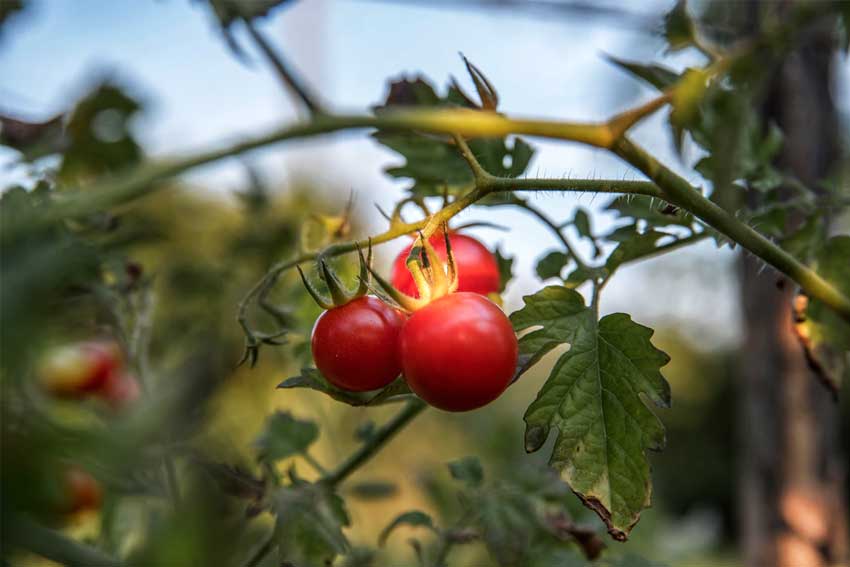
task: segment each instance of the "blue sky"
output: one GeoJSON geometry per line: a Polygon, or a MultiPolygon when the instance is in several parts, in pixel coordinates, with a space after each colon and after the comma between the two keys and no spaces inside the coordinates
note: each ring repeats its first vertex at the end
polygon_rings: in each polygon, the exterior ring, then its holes
{"type": "MultiPolygon", "coordinates": [[[[451,75],[467,81],[458,51],[468,56],[497,87],[506,113],[597,121],[653,94],[604,60],[605,53],[636,60],[661,59],[663,44],[646,30],[635,30],[604,19],[462,9],[437,9],[419,4],[346,0],[304,0],[274,13],[261,26],[335,108],[358,112],[382,99],[388,77],[421,73],[443,86],[451,75]]],[[[96,76],[111,75],[149,103],[136,129],[148,152],[155,156],[203,148],[297,119],[294,106],[259,58],[248,67],[231,56],[203,4],[184,0],[40,0],[29,14],[16,18],[0,41],[0,110],[36,119],[47,117],[84,92],[96,76]]],[[[734,340],[736,325],[733,281],[728,272],[731,255],[707,244],[671,263],[656,261],[622,271],[606,291],[604,310],[631,310],[637,319],[650,324],[666,319],[686,320],[695,334],[714,333],[719,339],[734,340]],[[703,286],[697,302],[693,291],[706,276],[696,266],[711,265],[712,286],[703,286]],[[678,265],[675,281],[657,275],[678,265]],[[660,290],[668,300],[655,301],[660,290]]],[[[270,148],[252,156],[275,186],[295,176],[309,176],[323,192],[342,194],[353,188],[358,194],[357,206],[378,232],[382,224],[371,203],[389,208],[400,197],[402,184],[388,180],[380,170],[398,159],[363,136],[349,135],[270,148]]],[[[512,303],[538,284],[533,275],[534,258],[557,245],[552,236],[517,212],[487,212],[488,220],[512,227],[514,235],[478,228],[478,236],[519,256],[517,281],[508,291],[512,303]]],[[[528,174],[552,176],[639,178],[629,167],[601,151],[565,143],[541,142],[528,174]]],[[[244,172],[235,159],[191,173],[187,180],[223,195],[239,186],[244,172]]],[[[641,126],[635,136],[692,181],[701,181],[680,163],[663,131],[663,114],[641,126]]],[[[570,219],[576,204],[596,210],[608,200],[588,195],[538,196],[539,203],[561,220],[570,219]]],[[[633,11],[661,14],[672,2],[661,0],[618,4],[633,11]]],[[[13,154],[0,152],[0,186],[20,176],[20,170],[8,167],[13,154]]],[[[667,61],[679,67],[698,60],[686,55],[667,61]]],[[[483,218],[474,211],[463,214],[463,222],[483,218]]],[[[594,220],[603,227],[611,221],[600,214],[594,220]]]]}

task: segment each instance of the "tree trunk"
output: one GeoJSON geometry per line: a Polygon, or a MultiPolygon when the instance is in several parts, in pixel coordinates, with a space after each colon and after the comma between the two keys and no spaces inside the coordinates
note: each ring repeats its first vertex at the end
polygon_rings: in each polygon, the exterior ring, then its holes
{"type": "MultiPolygon", "coordinates": [[[[839,408],[830,391],[812,374],[792,330],[791,305],[795,291],[792,282],[782,281],[758,259],[744,254],[739,264],[745,335],[740,381],[741,448],[739,490],[742,546],[746,564],[753,567],[816,567],[839,564],[849,560],[846,500],[847,462],[841,453],[839,408]]],[[[837,158],[839,120],[830,93],[835,42],[831,27],[814,31],[779,67],[768,92],[763,113],[764,120],[778,123],[786,137],[778,165],[812,187],[827,174],[837,158]]]]}

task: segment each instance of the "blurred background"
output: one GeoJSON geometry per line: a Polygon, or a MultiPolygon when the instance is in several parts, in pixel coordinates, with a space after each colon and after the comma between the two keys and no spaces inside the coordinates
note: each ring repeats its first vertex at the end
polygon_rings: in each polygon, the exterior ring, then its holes
{"type": "MultiPolygon", "coordinates": [[[[151,368],[146,368],[145,389],[170,391],[170,382],[216,383],[206,399],[204,416],[190,442],[218,460],[252,467],[250,449],[267,416],[278,408],[319,423],[321,434],[311,456],[330,467],[358,444],[353,432],[371,421],[382,423],[394,410],[350,408],[313,392],[274,389],[305,362],[305,337],[317,312],[292,273],[283,277],[275,299],[291,306],[300,330],[285,347],[265,347],[257,367],[233,370],[242,353],[242,335],[235,319],[238,301],[271,264],[292,254],[309,214],[340,215],[352,193],[355,235],[377,234],[387,226],[375,205],[387,211],[402,197],[405,184],[382,173],[400,158],[367,136],[349,133],[267,148],[191,171],[155,195],[128,206],[105,246],[142,270],[139,286],[127,301],[135,311],[127,329],[138,329],[139,304],[147,310],[151,368]]],[[[660,61],[677,70],[703,62],[692,52],[667,53],[657,31],[672,1],[596,2],[451,2],[307,0],[285,4],[257,24],[332,108],[357,112],[385,100],[389,79],[425,75],[442,89],[452,75],[469,87],[459,52],[470,58],[498,89],[503,110],[513,115],[596,121],[648,99],[653,91],[606,60],[607,55],[638,61],[660,61]]],[[[0,114],[32,122],[46,121],[106,85],[113,85],[139,106],[128,113],[128,129],[140,155],[154,158],[186,153],[296,120],[301,113],[248,41],[241,40],[243,56],[233,56],[207,4],[183,0],[105,1],[32,0],[0,27],[0,114]]],[[[749,430],[770,431],[747,406],[742,384],[747,368],[739,353],[758,331],[746,325],[747,283],[775,290],[777,275],[769,269],[751,275],[736,251],[704,241],[678,253],[630,265],[617,274],[602,296],[602,312],[629,311],[634,320],[656,329],[655,344],[673,357],[664,372],[673,389],[673,409],[657,410],[667,429],[667,449],[652,456],[654,500],[626,544],[607,543],[618,554],[634,553],[669,566],[744,564],[747,513],[741,511],[749,430]]],[[[481,458],[487,478],[524,478],[526,467],[541,467],[548,453],[524,454],[522,414],[549,372],[549,364],[532,371],[489,407],[466,415],[427,411],[343,487],[353,526],[345,531],[352,543],[374,546],[380,530],[402,511],[415,508],[450,519],[456,505],[445,463],[472,454],[481,458]]],[[[106,543],[123,555],[142,549],[150,565],[177,565],[195,553],[190,532],[218,510],[185,509],[186,524],[127,499],[120,459],[113,455],[110,466],[94,475],[107,487],[104,510],[63,528],[80,540],[106,543]],[[153,553],[150,540],[164,544],[153,553]]],[[[550,232],[520,211],[504,208],[469,209],[456,222],[490,221],[508,230],[480,227],[467,231],[516,260],[504,300],[509,313],[542,284],[534,269],[539,256],[559,245],[550,232]]],[[[97,300],[51,312],[33,291],[32,322],[11,328],[9,313],[3,314],[3,346],[6,374],[31,366],[38,353],[66,340],[84,340],[103,326],[97,300]]],[[[599,149],[536,139],[530,176],[640,179],[629,166],[599,149]]],[[[707,183],[692,168],[701,150],[688,144],[682,157],[676,152],[661,114],[641,123],[634,136],[661,160],[696,185],[707,183]]],[[[532,201],[558,220],[570,220],[578,206],[591,211],[594,228],[605,232],[615,220],[605,209],[610,197],[574,194],[533,196],[532,201]]],[[[0,146],[0,186],[33,189],[56,160],[22,164],[19,152],[0,146]]],[[[828,88],[843,145],[850,103],[850,61],[837,51],[830,58],[828,88]]],[[[415,565],[414,552],[405,540],[415,535],[427,543],[429,534],[402,526],[380,553],[379,565],[415,565]]],[[[498,565],[480,545],[453,550],[451,565],[498,565]]],[[[61,403],[51,409],[60,421],[94,423],[87,410],[61,403]]],[[[378,265],[383,271],[406,243],[402,238],[377,249],[378,265]]],[[[850,437],[846,395],[842,394],[843,423],[834,423],[846,456],[850,437]]],[[[106,267],[113,282],[136,285],[123,264],[106,267]]],[[[601,524],[573,498],[574,518],[599,530],[601,524]]],[[[258,542],[260,528],[243,527],[221,533],[258,542]]],[[[781,366],[782,351],[762,351],[755,364],[781,366]]],[[[846,516],[846,477],[838,473],[839,512],[846,516]]],[[[34,555],[17,555],[7,565],[41,565],[34,555]]],[[[4,462],[22,449],[4,442],[4,462]]],[[[310,480],[316,474],[299,460],[297,471],[310,480]]],[[[694,13],[710,13],[710,2],[695,2],[694,13]]],[[[76,439],[65,447],[84,447],[90,440],[76,439]]],[[[130,439],[115,454],[132,449],[130,439]]]]}

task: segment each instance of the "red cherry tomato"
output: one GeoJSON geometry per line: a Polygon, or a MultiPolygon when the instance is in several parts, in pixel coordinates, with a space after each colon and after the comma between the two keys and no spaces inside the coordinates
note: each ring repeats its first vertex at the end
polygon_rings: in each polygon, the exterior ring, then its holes
{"type": "Polygon", "coordinates": [[[50,353],[40,368],[40,378],[43,385],[51,394],[62,397],[79,397],[101,388],[109,378],[122,364],[121,352],[116,344],[106,341],[93,341],[63,346],[50,353]]]}
{"type": "Polygon", "coordinates": [[[74,514],[89,510],[96,510],[100,508],[102,497],[102,492],[99,482],[86,471],[76,466],[72,466],[67,469],[64,474],[64,501],[63,512],[70,514],[74,514]]]}
{"type": "Polygon", "coordinates": [[[401,366],[398,354],[398,337],[405,319],[403,314],[375,297],[365,296],[324,312],[317,320],[312,333],[312,352],[317,368],[334,386],[351,391],[365,391],[377,389],[387,385],[401,373],[401,366]]]}
{"type": "Polygon", "coordinates": [[[449,411],[466,411],[483,406],[496,399],[507,387],[515,372],[518,354],[518,341],[509,320],[499,307],[481,295],[465,292],[444,296],[412,314],[403,327],[400,339],[400,350],[404,375],[411,389],[432,406],[449,411]]]}
{"type": "MultiPolygon", "coordinates": [[[[490,293],[498,293],[500,285],[500,277],[498,265],[492,253],[482,244],[472,237],[457,233],[449,233],[449,239],[458,274],[458,292],[470,292],[486,295],[490,293]]],[[[393,265],[391,277],[394,287],[406,294],[418,298],[418,291],[406,264],[407,259],[413,244],[410,245],[396,257],[393,265]]],[[[441,259],[445,261],[447,257],[445,241],[443,234],[435,234],[430,238],[430,242],[441,259]]]]}
{"type": "Polygon", "coordinates": [[[125,373],[113,373],[97,393],[115,410],[121,410],[131,405],[139,398],[141,393],[139,384],[137,380],[133,375],[125,373]]]}

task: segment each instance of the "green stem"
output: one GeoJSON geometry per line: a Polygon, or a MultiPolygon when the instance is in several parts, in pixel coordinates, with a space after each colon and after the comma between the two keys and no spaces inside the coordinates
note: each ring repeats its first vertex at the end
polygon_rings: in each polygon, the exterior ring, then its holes
{"type": "Polygon", "coordinates": [[[282,56],[256,27],[251,19],[243,17],[243,21],[249,34],[257,45],[284,85],[289,89],[294,92],[311,114],[325,113],[322,106],[308,90],[303,83],[289,67],[282,56]]]}
{"type": "Polygon", "coordinates": [[[97,549],[73,540],[54,530],[46,528],[27,519],[18,517],[13,520],[7,528],[10,544],[18,546],[52,561],[71,567],[122,567],[122,562],[97,549]]]}
{"type": "Polygon", "coordinates": [[[846,320],[850,321],[850,300],[829,282],[774,243],[702,195],[700,191],[634,143],[627,137],[623,137],[614,144],[613,151],[620,157],[644,173],[661,189],[666,200],[690,212],[708,225],[727,236],[798,283],[809,296],[821,301],[833,309],[846,320]]]}
{"type": "Polygon", "coordinates": [[[122,174],[98,180],[73,197],[57,204],[45,220],[52,221],[74,218],[131,200],[152,191],[158,183],[200,166],[284,141],[317,136],[342,130],[372,128],[394,131],[417,131],[450,135],[457,133],[471,137],[499,137],[511,134],[520,134],[576,141],[605,148],[612,140],[608,126],[604,124],[588,124],[558,121],[513,119],[497,114],[461,109],[441,110],[408,110],[386,111],[377,116],[359,115],[316,115],[308,122],[280,127],[268,133],[237,143],[190,155],[183,158],[138,166],[122,174]]]}
{"type": "Polygon", "coordinates": [[[427,407],[423,401],[416,399],[409,402],[388,422],[380,428],[357,450],[350,456],[336,469],[323,477],[320,481],[329,486],[335,486],[344,480],[371,457],[400,430],[427,407]]]}

